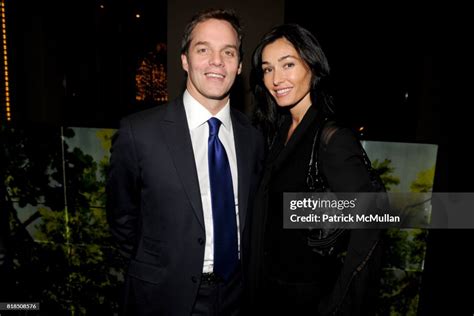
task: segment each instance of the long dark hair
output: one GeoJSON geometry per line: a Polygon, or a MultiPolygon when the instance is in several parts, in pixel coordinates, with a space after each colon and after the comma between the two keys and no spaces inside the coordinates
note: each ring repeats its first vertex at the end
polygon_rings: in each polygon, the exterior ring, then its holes
{"type": "Polygon", "coordinates": [[[330,71],[329,65],[325,55],[319,43],[313,34],[306,29],[296,24],[284,24],[275,27],[265,34],[260,42],[254,51],[252,58],[252,67],[250,81],[254,93],[256,104],[254,116],[254,122],[265,134],[267,141],[267,145],[270,145],[273,141],[279,128],[283,121],[283,117],[286,111],[280,109],[271,95],[266,88],[263,81],[262,60],[262,53],[265,47],[280,38],[284,38],[292,44],[302,59],[310,69],[312,73],[310,92],[312,104],[317,106],[319,112],[326,116],[332,116],[334,113],[332,106],[332,98],[327,91],[327,82],[330,71]]]}

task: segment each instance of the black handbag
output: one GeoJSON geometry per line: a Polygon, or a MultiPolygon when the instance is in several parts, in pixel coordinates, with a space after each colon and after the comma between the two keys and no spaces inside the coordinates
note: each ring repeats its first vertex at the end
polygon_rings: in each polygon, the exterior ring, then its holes
{"type": "MultiPolygon", "coordinates": [[[[319,152],[321,148],[321,138],[326,146],[334,134],[339,128],[334,121],[329,121],[326,117],[316,132],[313,141],[306,182],[310,192],[332,192],[324,176],[320,171],[319,152]]],[[[329,256],[337,253],[345,243],[348,231],[342,228],[330,228],[328,229],[311,229],[307,235],[307,245],[315,252],[323,256],[329,256]]],[[[373,168],[365,150],[358,141],[362,154],[363,162],[368,172],[372,187],[372,192],[386,192],[386,189],[377,171],[373,168]]],[[[386,195],[381,195],[381,201],[377,201],[377,206],[386,203],[386,195]]]]}

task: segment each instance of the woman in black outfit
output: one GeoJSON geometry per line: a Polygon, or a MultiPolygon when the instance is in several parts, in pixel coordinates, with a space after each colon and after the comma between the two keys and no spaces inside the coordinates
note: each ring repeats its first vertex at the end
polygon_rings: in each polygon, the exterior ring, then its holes
{"type": "Polygon", "coordinates": [[[360,144],[352,132],[333,123],[333,115],[330,98],[322,88],[329,74],[328,62],[316,38],[307,30],[297,25],[286,24],[274,28],[264,36],[254,52],[252,63],[252,83],[258,104],[255,115],[256,122],[265,133],[269,149],[264,174],[257,198],[252,225],[252,253],[250,265],[250,294],[253,300],[253,306],[270,313],[294,315],[370,315],[374,311],[377,294],[376,285],[379,281],[380,251],[379,230],[353,230],[342,235],[337,242],[338,251],[323,254],[307,244],[310,230],[283,229],[283,192],[309,192],[307,181],[308,165],[316,132],[323,122],[328,122],[322,133],[319,161],[322,175],[333,192],[372,192],[371,182],[367,168],[364,164],[360,144]]]}

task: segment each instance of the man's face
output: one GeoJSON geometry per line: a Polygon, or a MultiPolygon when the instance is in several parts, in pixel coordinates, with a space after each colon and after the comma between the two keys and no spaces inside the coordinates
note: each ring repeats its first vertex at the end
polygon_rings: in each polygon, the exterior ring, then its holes
{"type": "Polygon", "coordinates": [[[196,25],[191,35],[191,40],[187,54],[182,54],[181,57],[183,69],[188,73],[187,84],[187,89],[191,95],[203,105],[209,104],[211,100],[218,100],[220,105],[224,105],[228,99],[228,95],[237,75],[241,73],[241,64],[239,61],[239,42],[237,33],[231,25],[227,22],[222,20],[210,19],[196,25]]]}

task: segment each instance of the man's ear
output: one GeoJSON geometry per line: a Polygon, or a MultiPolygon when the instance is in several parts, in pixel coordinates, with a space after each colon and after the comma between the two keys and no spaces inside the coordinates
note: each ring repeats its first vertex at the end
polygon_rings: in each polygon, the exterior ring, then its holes
{"type": "Polygon", "coordinates": [[[242,70],[242,62],[240,62],[239,65],[238,69],[237,74],[240,75],[242,70]]]}
{"type": "Polygon", "coordinates": [[[186,54],[181,54],[181,59],[183,71],[184,69],[187,73],[189,68],[187,57],[186,54]]]}

